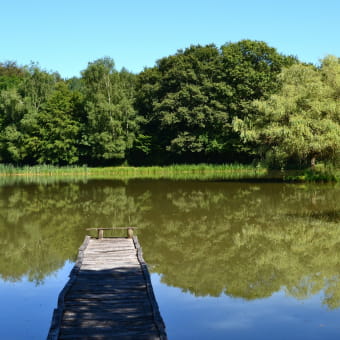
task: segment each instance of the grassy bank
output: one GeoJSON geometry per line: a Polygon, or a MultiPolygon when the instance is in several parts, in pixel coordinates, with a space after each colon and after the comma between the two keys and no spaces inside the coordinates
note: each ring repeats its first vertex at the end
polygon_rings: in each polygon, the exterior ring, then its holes
{"type": "Polygon", "coordinates": [[[324,171],[317,171],[305,170],[293,175],[289,174],[283,176],[283,181],[286,182],[340,182],[340,170],[324,171]]]}
{"type": "Polygon", "coordinates": [[[315,171],[306,170],[292,171],[269,171],[264,167],[236,164],[213,165],[209,164],[185,165],[157,166],[143,167],[120,166],[116,167],[83,167],[71,166],[59,167],[46,165],[17,167],[10,165],[0,165],[0,178],[6,178],[11,177],[31,179],[39,177],[42,181],[43,178],[84,179],[93,179],[106,178],[119,180],[140,179],[164,179],[187,180],[259,180],[293,182],[340,182],[340,170],[318,169],[315,171]]]}
{"type": "Polygon", "coordinates": [[[74,177],[101,178],[124,179],[135,179],[139,178],[160,179],[226,179],[234,180],[252,178],[259,178],[267,175],[267,169],[253,166],[236,164],[224,165],[199,164],[197,165],[175,165],[160,167],[161,166],[141,167],[133,167],[127,166],[95,168],[87,167],[74,167],[70,166],[64,167],[58,167],[45,165],[28,167],[16,167],[9,165],[0,165],[0,176],[23,176],[29,177],[33,176],[74,177]]]}

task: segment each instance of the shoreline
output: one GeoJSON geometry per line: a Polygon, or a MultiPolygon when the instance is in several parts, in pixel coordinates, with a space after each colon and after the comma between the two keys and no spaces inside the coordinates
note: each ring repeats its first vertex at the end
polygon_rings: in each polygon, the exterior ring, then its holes
{"type": "Polygon", "coordinates": [[[197,164],[185,165],[156,166],[138,167],[127,166],[107,167],[75,167],[68,166],[62,167],[45,165],[17,167],[10,165],[0,165],[0,176],[2,179],[9,178],[32,178],[37,177],[41,178],[45,177],[50,178],[68,178],[72,177],[93,179],[98,178],[104,178],[121,180],[138,179],[157,179],[190,180],[228,180],[232,181],[239,180],[275,182],[285,182],[289,183],[296,182],[340,182],[340,170],[334,170],[333,172],[325,171],[297,170],[270,170],[266,168],[257,166],[234,164],[213,165],[211,164],[197,164]]]}

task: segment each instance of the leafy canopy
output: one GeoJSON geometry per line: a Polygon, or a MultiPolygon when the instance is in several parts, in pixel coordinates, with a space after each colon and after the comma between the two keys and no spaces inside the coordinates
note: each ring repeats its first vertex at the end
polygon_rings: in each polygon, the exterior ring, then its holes
{"type": "Polygon", "coordinates": [[[310,65],[296,64],[284,70],[279,79],[282,84],[281,89],[267,99],[257,100],[252,103],[255,113],[243,120],[239,118],[234,119],[234,129],[240,132],[244,141],[251,141],[257,143],[260,154],[265,155],[271,163],[283,166],[290,161],[306,164],[308,160],[318,158],[326,160],[334,159],[340,147],[340,103],[339,99],[340,87],[340,63],[338,58],[329,56],[324,59],[319,69],[310,65]]]}

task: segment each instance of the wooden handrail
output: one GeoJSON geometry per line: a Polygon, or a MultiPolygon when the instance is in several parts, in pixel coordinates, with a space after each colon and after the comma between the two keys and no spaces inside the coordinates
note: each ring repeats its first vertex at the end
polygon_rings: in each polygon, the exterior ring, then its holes
{"type": "Polygon", "coordinates": [[[88,228],[85,230],[97,230],[98,234],[97,238],[99,239],[103,239],[104,237],[104,230],[125,229],[126,231],[127,229],[127,237],[129,238],[133,238],[133,231],[134,229],[138,229],[138,227],[121,227],[103,228],[99,227],[97,228],[88,228]]]}

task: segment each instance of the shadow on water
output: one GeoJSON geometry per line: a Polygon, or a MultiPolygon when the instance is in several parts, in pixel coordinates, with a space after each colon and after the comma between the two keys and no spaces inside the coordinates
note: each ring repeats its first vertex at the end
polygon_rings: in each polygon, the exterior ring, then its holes
{"type": "Polygon", "coordinates": [[[340,187],[329,185],[291,185],[276,183],[241,183],[153,180],[135,180],[126,182],[106,180],[92,180],[87,182],[58,182],[46,184],[13,184],[0,186],[0,276],[3,280],[12,281],[20,280],[25,276],[38,284],[43,282],[44,278],[59,268],[68,260],[75,260],[77,250],[85,235],[85,229],[91,227],[138,226],[138,236],[151,271],[161,274],[163,283],[180,288],[197,296],[218,296],[224,294],[249,300],[270,296],[284,287],[287,295],[302,299],[321,291],[325,292],[323,303],[330,308],[340,307],[340,248],[339,201],[340,187]]]}

